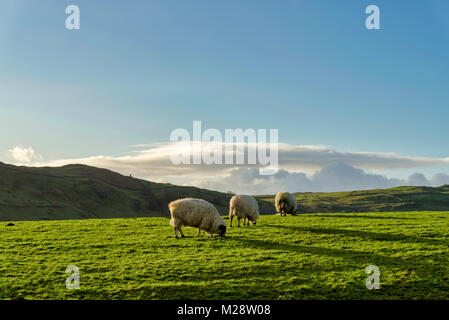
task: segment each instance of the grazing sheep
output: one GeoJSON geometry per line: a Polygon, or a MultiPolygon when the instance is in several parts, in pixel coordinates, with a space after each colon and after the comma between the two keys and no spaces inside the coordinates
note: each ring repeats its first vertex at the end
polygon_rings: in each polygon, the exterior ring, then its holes
{"type": "Polygon", "coordinates": [[[210,203],[201,199],[186,198],[170,202],[168,206],[170,211],[171,216],[170,225],[174,226],[175,230],[175,237],[178,238],[178,230],[183,238],[184,235],[181,229],[184,226],[194,227],[198,228],[197,236],[200,235],[201,230],[206,231],[212,239],[212,234],[217,234],[223,237],[226,233],[226,224],[215,207],[210,203]]]}
{"type": "Polygon", "coordinates": [[[291,194],[287,192],[280,192],[276,195],[275,200],[276,213],[277,212],[279,212],[281,216],[285,216],[289,213],[293,215],[295,215],[297,208],[297,202],[295,197],[291,194]]]}
{"type": "Polygon", "coordinates": [[[245,195],[234,195],[230,201],[230,209],[229,213],[230,221],[230,227],[232,227],[232,221],[235,215],[238,220],[238,227],[240,227],[240,219],[244,219],[244,225],[246,224],[248,227],[250,221],[255,225],[257,221],[259,215],[258,204],[254,197],[249,196],[245,195]]]}

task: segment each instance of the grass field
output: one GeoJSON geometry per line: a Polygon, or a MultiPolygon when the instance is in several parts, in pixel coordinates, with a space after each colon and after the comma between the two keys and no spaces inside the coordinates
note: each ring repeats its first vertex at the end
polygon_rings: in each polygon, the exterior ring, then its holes
{"type": "Polygon", "coordinates": [[[204,234],[199,238],[195,237],[196,229],[184,228],[187,238],[175,240],[167,218],[14,222],[14,227],[0,222],[0,299],[315,299],[449,299],[449,221],[447,212],[408,212],[380,213],[348,214],[306,214],[293,217],[261,216],[256,227],[230,228],[226,239],[210,239],[204,234]],[[80,290],[69,290],[65,288],[66,268],[71,264],[80,268],[80,290]],[[368,265],[377,265],[380,269],[380,290],[368,290],[364,284],[368,275],[364,271],[368,265]]]}

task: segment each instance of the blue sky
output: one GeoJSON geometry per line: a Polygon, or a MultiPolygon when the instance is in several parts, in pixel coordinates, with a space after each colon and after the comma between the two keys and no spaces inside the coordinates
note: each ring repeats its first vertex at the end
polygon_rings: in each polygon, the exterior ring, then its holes
{"type": "MultiPolygon", "coordinates": [[[[201,120],[206,128],[279,128],[280,141],[294,145],[325,145],[337,150],[349,152],[388,152],[414,157],[448,157],[449,83],[449,2],[443,0],[422,2],[374,0],[370,1],[304,0],[266,1],[205,1],[111,1],[95,0],[49,1],[1,0],[0,8],[0,161],[11,162],[6,151],[17,145],[31,146],[47,160],[87,157],[97,155],[122,156],[131,153],[132,145],[167,141],[174,128],[191,128],[193,120],[201,120]],[[81,13],[81,30],[69,31],[65,28],[65,7],[71,4],[79,5],[81,13]],[[365,8],[371,4],[378,5],[381,11],[381,30],[367,30],[365,8]]],[[[449,173],[449,166],[432,166],[419,171],[428,174],[439,172],[449,173]]],[[[402,176],[417,170],[405,168],[386,172],[392,176],[402,176]]]]}

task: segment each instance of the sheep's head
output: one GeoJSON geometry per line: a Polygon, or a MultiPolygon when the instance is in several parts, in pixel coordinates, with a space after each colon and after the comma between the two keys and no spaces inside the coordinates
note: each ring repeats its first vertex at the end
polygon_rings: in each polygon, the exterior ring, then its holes
{"type": "Polygon", "coordinates": [[[219,236],[224,237],[226,234],[226,226],[224,225],[220,225],[218,228],[218,232],[219,236]]]}
{"type": "Polygon", "coordinates": [[[253,225],[257,225],[256,224],[258,216],[258,213],[254,220],[249,220],[253,225]]]}
{"type": "Polygon", "coordinates": [[[279,207],[282,214],[283,213],[285,206],[285,202],[284,201],[280,201],[279,203],[279,207]]]}
{"type": "Polygon", "coordinates": [[[281,213],[288,213],[288,212],[290,208],[289,203],[286,201],[281,201],[279,207],[280,205],[281,213]]]}

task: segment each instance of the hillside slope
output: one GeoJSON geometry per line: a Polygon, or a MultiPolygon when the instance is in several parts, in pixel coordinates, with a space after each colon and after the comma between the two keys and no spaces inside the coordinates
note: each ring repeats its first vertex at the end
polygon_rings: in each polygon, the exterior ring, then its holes
{"type": "MultiPolygon", "coordinates": [[[[178,198],[189,197],[202,198],[214,204],[223,215],[227,214],[230,194],[192,187],[155,183],[122,175],[109,170],[81,165],[69,165],[61,167],[21,167],[0,163],[0,221],[81,219],[94,218],[122,218],[159,216],[168,217],[167,203],[178,198]]],[[[449,185],[436,188],[426,187],[400,187],[388,189],[327,193],[296,193],[299,213],[406,211],[440,211],[449,210],[449,185]]],[[[274,214],[274,195],[257,196],[261,214],[274,214]]]]}
{"type": "Polygon", "coordinates": [[[81,219],[90,218],[115,218],[165,216],[169,215],[167,205],[170,201],[183,197],[199,197],[214,203],[223,215],[227,212],[227,207],[231,195],[192,187],[186,187],[154,183],[121,175],[109,170],[80,165],[68,165],[63,167],[53,168],[48,167],[40,168],[20,167],[0,163],[0,221],[37,220],[81,219]]]}

